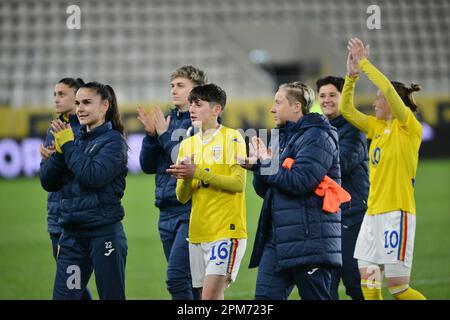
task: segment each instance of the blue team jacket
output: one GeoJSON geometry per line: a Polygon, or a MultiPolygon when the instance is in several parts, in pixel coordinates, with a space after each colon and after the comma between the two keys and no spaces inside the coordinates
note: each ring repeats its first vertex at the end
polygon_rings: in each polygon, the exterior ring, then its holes
{"type": "Polygon", "coordinates": [[[358,224],[361,224],[367,209],[367,201],[369,189],[369,176],[368,157],[367,142],[365,134],[350,124],[342,115],[330,121],[331,125],[337,128],[339,139],[340,161],[342,185],[345,190],[350,193],[352,198],[350,202],[341,204],[342,220],[342,224],[348,227],[358,224]]]}
{"type": "Polygon", "coordinates": [[[325,175],[340,183],[340,173],[338,139],[337,132],[323,116],[315,113],[304,115],[297,123],[288,122],[284,129],[280,129],[279,150],[279,167],[277,172],[272,174],[263,174],[263,169],[270,167],[271,163],[262,164],[256,167],[254,174],[254,184],[255,190],[264,200],[260,216],[253,250],[250,262],[250,268],[259,266],[263,251],[269,235],[272,234],[277,260],[277,270],[282,270],[290,267],[316,265],[342,266],[341,249],[341,214],[329,214],[322,211],[323,200],[313,192],[325,175]],[[296,160],[290,170],[280,166],[287,157],[296,160]]]}
{"type": "Polygon", "coordinates": [[[181,112],[174,108],[170,113],[171,118],[168,130],[160,136],[154,136],[146,135],[143,140],[140,155],[140,164],[143,171],[148,174],[156,173],[155,180],[156,187],[155,192],[155,204],[160,210],[162,215],[169,217],[177,216],[183,214],[189,215],[191,208],[191,201],[183,205],[176,199],[176,179],[170,176],[166,171],[173,163],[172,158],[176,161],[179,147],[179,142],[178,138],[182,138],[182,133],[186,136],[186,131],[191,125],[190,115],[189,112],[181,112]],[[178,135],[172,139],[172,135],[176,129],[180,129],[174,133],[178,135]]]}
{"type": "Polygon", "coordinates": [[[45,190],[53,192],[60,191],[61,195],[60,206],[61,217],[58,221],[65,233],[74,236],[96,236],[108,234],[118,231],[122,228],[121,221],[124,215],[124,210],[121,203],[126,184],[125,178],[127,174],[127,144],[124,137],[117,131],[113,129],[111,122],[106,122],[88,133],[83,125],[79,131],[79,136],[73,141],[65,143],[62,147],[63,154],[55,152],[50,159],[44,162],[41,168],[40,175],[41,184],[45,190]]]}
{"type": "MultiPolygon", "coordinates": [[[[62,232],[62,229],[57,220],[60,218],[60,206],[61,194],[58,190],[58,192],[49,192],[47,200],[47,220],[48,232],[52,234],[57,234],[62,232]]],[[[80,125],[77,116],[73,114],[69,116],[69,122],[75,135],[77,137],[80,125]]],[[[50,134],[50,128],[47,132],[44,144],[47,147],[51,145],[54,140],[53,134],[50,134]]],[[[59,119],[64,122],[66,122],[63,116],[60,116],[59,119]]],[[[43,164],[45,160],[41,161],[41,168],[43,164]]]]}

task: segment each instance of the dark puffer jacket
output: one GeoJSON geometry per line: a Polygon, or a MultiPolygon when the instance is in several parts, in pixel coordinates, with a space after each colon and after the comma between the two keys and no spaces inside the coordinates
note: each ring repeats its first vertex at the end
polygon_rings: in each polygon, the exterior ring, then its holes
{"type": "MultiPolygon", "coordinates": [[[[48,232],[52,234],[57,234],[62,232],[62,229],[58,222],[60,215],[60,208],[61,192],[49,192],[47,200],[47,218],[48,232]]],[[[75,136],[77,136],[80,125],[77,116],[73,114],[74,115],[70,115],[68,121],[62,116],[58,117],[62,121],[70,124],[75,136]]],[[[54,138],[49,129],[47,132],[46,138],[44,144],[47,147],[52,145],[54,138]]],[[[41,167],[45,161],[45,160],[41,162],[41,167]]]]}
{"type": "Polygon", "coordinates": [[[256,191],[264,200],[250,263],[250,268],[258,266],[270,232],[273,231],[273,240],[276,250],[278,270],[298,266],[320,265],[341,266],[342,262],[341,251],[341,235],[340,212],[336,214],[325,213],[322,209],[323,199],[317,196],[314,190],[326,174],[340,184],[340,174],[338,140],[337,132],[324,117],[315,113],[303,116],[297,123],[288,122],[285,128],[280,130],[279,139],[279,164],[274,166],[277,170],[272,174],[265,174],[272,163],[262,164],[256,167],[254,175],[254,186],[256,191]],[[287,157],[295,160],[290,170],[281,166],[287,157]]]}
{"type": "Polygon", "coordinates": [[[369,176],[368,157],[367,142],[365,134],[350,124],[343,116],[339,116],[331,121],[331,125],[337,128],[339,137],[340,161],[342,185],[345,190],[350,193],[352,197],[351,201],[341,204],[342,220],[342,224],[349,228],[356,224],[361,224],[367,209],[367,200],[369,188],[369,176]]]}
{"type": "Polygon", "coordinates": [[[112,129],[112,122],[107,122],[87,133],[85,126],[79,129],[79,138],[66,143],[62,146],[63,154],[54,153],[50,159],[44,162],[40,172],[41,184],[46,191],[61,191],[60,209],[61,215],[59,223],[66,234],[74,236],[99,236],[119,231],[122,227],[121,221],[124,215],[124,210],[121,203],[125,188],[125,178],[127,174],[127,145],[123,136],[117,131],[112,129]]]}
{"type": "Polygon", "coordinates": [[[168,130],[160,136],[154,136],[146,135],[143,140],[140,155],[140,164],[143,171],[148,174],[156,173],[155,180],[156,187],[155,194],[155,205],[166,215],[171,217],[183,214],[189,215],[191,208],[191,201],[183,205],[176,199],[176,178],[170,176],[166,171],[173,163],[172,159],[176,160],[179,146],[179,138],[186,136],[186,131],[191,125],[191,121],[189,111],[181,112],[174,108],[170,113],[171,118],[168,130]],[[175,130],[174,138],[177,138],[172,141],[172,135],[175,130]]]}

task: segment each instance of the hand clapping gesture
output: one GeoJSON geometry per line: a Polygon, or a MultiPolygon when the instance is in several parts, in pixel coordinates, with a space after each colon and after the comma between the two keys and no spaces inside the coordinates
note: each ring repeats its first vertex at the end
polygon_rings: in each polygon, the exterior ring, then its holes
{"type": "Polygon", "coordinates": [[[361,59],[368,58],[369,54],[369,45],[365,46],[361,40],[357,38],[351,38],[348,43],[347,47],[349,51],[347,59],[347,75],[353,77],[359,75],[359,69],[358,64],[361,59]]]}
{"type": "Polygon", "coordinates": [[[369,45],[365,46],[363,42],[358,38],[351,38],[348,43],[347,47],[351,55],[353,60],[358,64],[361,59],[368,58],[369,54],[369,45]]]}
{"type": "Polygon", "coordinates": [[[66,143],[74,140],[74,134],[69,123],[65,123],[59,119],[51,121],[51,128],[50,132],[54,135],[55,140],[54,145],[55,143],[55,148],[58,153],[62,153],[62,151],[61,147],[66,143]]]}
{"type": "Polygon", "coordinates": [[[39,148],[39,149],[41,157],[44,160],[48,160],[50,157],[55,151],[54,141],[51,146],[45,147],[42,143],[39,148]]]}
{"type": "Polygon", "coordinates": [[[272,157],[272,153],[271,149],[266,147],[266,146],[262,139],[256,136],[253,136],[250,143],[249,148],[249,157],[243,159],[239,158],[237,159],[240,166],[250,171],[255,164],[256,164],[258,159],[263,160],[270,160],[272,157]]]}
{"type": "Polygon", "coordinates": [[[146,132],[151,136],[155,136],[156,134],[155,124],[154,117],[154,112],[152,111],[151,110],[148,114],[143,107],[138,107],[138,115],[137,119],[142,123],[146,132]]]}
{"type": "Polygon", "coordinates": [[[195,171],[197,166],[194,163],[194,154],[190,157],[186,156],[183,160],[176,164],[171,165],[169,169],[165,170],[174,177],[178,179],[192,179],[194,176],[195,171]]]}
{"type": "Polygon", "coordinates": [[[156,107],[154,115],[155,127],[157,134],[160,136],[168,130],[170,122],[170,115],[165,118],[163,113],[159,107],[156,107]]]}

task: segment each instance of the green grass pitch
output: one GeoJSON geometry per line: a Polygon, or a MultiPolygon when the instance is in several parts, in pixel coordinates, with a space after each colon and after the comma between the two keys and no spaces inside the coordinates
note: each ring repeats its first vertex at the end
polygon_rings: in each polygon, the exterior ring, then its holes
{"type": "MultiPolygon", "coordinates": [[[[38,179],[26,179],[22,178],[14,181],[0,180],[0,299],[51,299],[55,265],[51,252],[51,244],[46,229],[46,194],[40,185],[38,179]]],[[[413,269],[411,285],[419,290],[430,299],[450,299],[450,160],[422,160],[419,165],[416,182],[417,224],[413,269]]],[[[154,176],[143,175],[131,176],[127,176],[127,188],[123,202],[126,212],[124,224],[129,246],[126,271],[126,293],[128,299],[171,299],[165,288],[165,272],[166,264],[159,238],[157,227],[158,211],[154,204],[154,176]]],[[[248,269],[248,263],[253,243],[262,200],[257,197],[252,187],[252,177],[249,173],[247,185],[247,215],[249,239],[246,254],[236,282],[224,293],[227,299],[253,299],[256,279],[256,269],[248,269]]],[[[89,285],[95,297],[98,298],[93,277],[89,285]]],[[[385,299],[392,299],[384,286],[383,295],[385,299]]],[[[340,291],[341,299],[346,299],[342,285],[340,291]]],[[[290,299],[297,299],[298,295],[295,289],[290,299]]]]}

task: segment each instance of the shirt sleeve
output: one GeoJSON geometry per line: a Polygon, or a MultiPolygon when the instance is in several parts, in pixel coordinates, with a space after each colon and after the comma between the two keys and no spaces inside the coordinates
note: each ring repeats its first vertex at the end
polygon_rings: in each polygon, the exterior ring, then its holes
{"type": "Polygon", "coordinates": [[[194,174],[194,178],[199,180],[221,190],[227,191],[235,193],[244,191],[246,179],[246,170],[240,166],[237,159],[246,157],[246,148],[245,141],[237,130],[233,130],[229,136],[227,133],[226,140],[226,149],[224,153],[224,160],[230,167],[230,175],[215,174],[214,172],[207,171],[197,168],[194,174]]]}
{"type": "Polygon", "coordinates": [[[363,132],[368,133],[370,128],[370,122],[369,120],[370,116],[364,114],[356,109],[354,103],[354,93],[356,82],[359,78],[346,76],[344,86],[342,93],[341,98],[339,105],[339,110],[346,120],[354,126],[363,132]]]}
{"type": "Polygon", "coordinates": [[[413,112],[408,108],[407,109],[407,116],[405,124],[403,126],[408,132],[410,134],[416,136],[421,142],[422,136],[422,126],[415,116],[413,112]]]}
{"type": "Polygon", "coordinates": [[[62,146],[63,153],[66,165],[75,176],[79,182],[86,186],[94,188],[102,188],[109,184],[119,175],[123,173],[127,166],[127,145],[125,139],[121,136],[115,136],[102,146],[100,150],[92,156],[88,154],[83,153],[79,146],[75,145],[73,141],[69,141],[62,146]]]}
{"type": "Polygon", "coordinates": [[[405,125],[408,116],[407,111],[409,108],[405,106],[401,98],[388,78],[382,73],[367,59],[361,59],[359,63],[360,68],[367,76],[372,83],[383,93],[392,112],[401,125],[405,125]]]}
{"type": "Polygon", "coordinates": [[[245,187],[246,170],[242,168],[239,164],[235,164],[230,167],[231,175],[225,175],[217,174],[197,168],[194,174],[194,178],[199,180],[212,186],[218,189],[230,192],[235,193],[243,192],[245,187]]]}
{"type": "Polygon", "coordinates": [[[159,145],[157,137],[153,137],[147,134],[146,134],[142,141],[142,145],[139,158],[141,168],[145,173],[150,174],[157,172],[159,155],[162,150],[161,146],[159,145]]]}
{"type": "MultiPolygon", "coordinates": [[[[176,196],[178,200],[179,201],[183,204],[187,203],[191,198],[192,196],[192,183],[193,179],[179,179],[177,180],[176,189],[176,196]]],[[[179,163],[183,158],[184,157],[185,151],[186,140],[183,140],[180,145],[180,147],[177,159],[177,163],[179,163]]]]}

